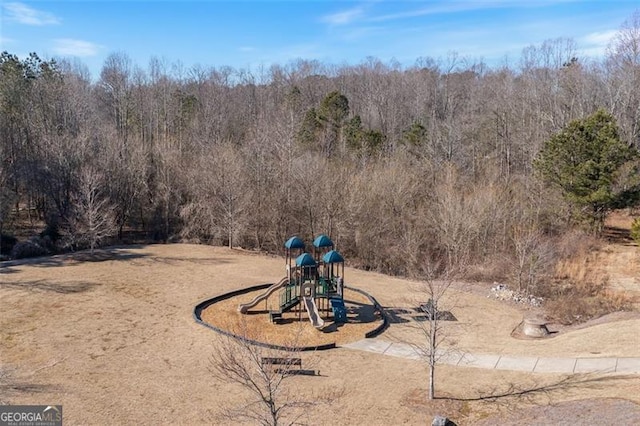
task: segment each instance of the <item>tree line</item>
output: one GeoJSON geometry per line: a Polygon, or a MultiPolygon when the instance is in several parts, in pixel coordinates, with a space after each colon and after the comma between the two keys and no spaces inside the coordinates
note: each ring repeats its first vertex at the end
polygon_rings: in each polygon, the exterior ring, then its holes
{"type": "Polygon", "coordinates": [[[155,58],[143,69],[122,52],[110,54],[95,82],[81,63],[40,59],[35,53],[23,59],[5,51],[0,58],[0,232],[6,241],[21,221],[44,222],[47,230],[34,243],[48,250],[91,247],[107,239],[125,241],[135,234],[154,241],[192,241],[276,252],[293,233],[307,238],[325,232],[357,267],[412,276],[426,259],[448,262],[463,258],[478,270],[509,271],[524,280],[523,268],[544,268],[523,258],[543,259],[550,241],[578,219],[570,200],[548,182],[536,161],[544,144],[572,123],[602,110],[611,116],[620,142],[635,150],[640,144],[640,11],[624,22],[602,59],[579,58],[572,39],[556,39],[526,48],[514,63],[495,67],[452,54],[440,59],[420,58],[410,67],[369,57],[357,65],[335,66],[307,59],[256,70],[197,66],[190,69],[155,58]]]}

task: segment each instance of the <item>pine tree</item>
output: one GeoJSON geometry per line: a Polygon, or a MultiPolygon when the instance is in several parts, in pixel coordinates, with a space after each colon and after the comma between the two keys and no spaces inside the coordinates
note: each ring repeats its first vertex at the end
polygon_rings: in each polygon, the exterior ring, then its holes
{"type": "Polygon", "coordinates": [[[601,109],[587,118],[570,122],[565,128],[546,142],[534,162],[534,166],[546,182],[561,189],[565,198],[574,205],[579,216],[587,220],[596,232],[600,232],[606,215],[611,208],[620,204],[623,193],[617,189],[625,185],[618,185],[623,166],[638,156],[638,152],[620,139],[616,122],[612,115],[601,109]]]}

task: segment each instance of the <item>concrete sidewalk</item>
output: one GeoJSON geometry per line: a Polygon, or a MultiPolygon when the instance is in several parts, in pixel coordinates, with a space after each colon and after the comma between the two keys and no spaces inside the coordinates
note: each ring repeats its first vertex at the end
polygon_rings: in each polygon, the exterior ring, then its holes
{"type": "MultiPolygon", "coordinates": [[[[640,374],[640,357],[619,358],[603,357],[584,358],[556,357],[550,358],[486,354],[475,354],[459,352],[454,350],[438,351],[439,363],[467,367],[530,372],[537,373],[603,373],[640,374]]],[[[340,347],[376,353],[385,355],[417,360],[422,358],[413,346],[405,343],[396,343],[378,339],[364,339],[359,341],[343,345],[340,347]]]]}

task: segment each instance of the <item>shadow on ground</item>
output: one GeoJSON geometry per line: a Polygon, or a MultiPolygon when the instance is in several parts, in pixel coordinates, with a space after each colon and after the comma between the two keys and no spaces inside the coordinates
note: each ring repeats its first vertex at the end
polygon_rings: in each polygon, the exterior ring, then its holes
{"type": "Polygon", "coordinates": [[[409,310],[404,308],[390,307],[384,307],[384,311],[390,324],[397,324],[408,323],[411,321],[403,316],[410,314],[412,312],[409,310]]]}
{"type": "Polygon", "coordinates": [[[45,280],[36,280],[34,281],[25,281],[4,283],[0,283],[0,289],[13,289],[31,291],[35,291],[50,292],[62,294],[72,294],[85,292],[91,290],[99,284],[92,282],[78,281],[56,282],[45,280]]]}
{"type": "Polygon", "coordinates": [[[461,401],[489,401],[495,403],[503,399],[516,398],[536,398],[542,396],[547,396],[550,402],[557,400],[559,396],[577,388],[584,389],[601,389],[605,386],[617,385],[619,383],[630,381],[637,381],[637,376],[633,375],[599,376],[595,374],[574,374],[549,383],[535,383],[531,385],[520,385],[512,383],[501,383],[490,389],[482,389],[476,390],[477,396],[460,398],[452,396],[440,396],[439,398],[461,401]]]}
{"type": "Polygon", "coordinates": [[[0,265],[0,274],[9,274],[19,272],[14,268],[12,268],[8,266],[0,265]]]}
{"type": "Polygon", "coordinates": [[[26,382],[19,380],[13,376],[12,372],[6,369],[0,369],[0,404],[6,404],[10,403],[10,398],[12,398],[23,394],[32,395],[43,393],[60,392],[59,386],[26,382]]]}
{"type": "Polygon", "coordinates": [[[26,265],[45,268],[48,267],[72,266],[87,262],[124,261],[149,257],[147,254],[138,253],[134,253],[128,250],[131,249],[140,248],[144,246],[130,246],[124,247],[119,246],[96,250],[92,253],[87,251],[51,256],[13,260],[2,262],[0,272],[7,268],[12,271],[12,267],[26,265]]]}
{"type": "Polygon", "coordinates": [[[181,262],[191,263],[197,265],[212,265],[227,264],[232,262],[228,259],[218,257],[204,258],[173,257],[159,257],[155,256],[148,259],[152,261],[169,265],[175,265],[181,262]]]}

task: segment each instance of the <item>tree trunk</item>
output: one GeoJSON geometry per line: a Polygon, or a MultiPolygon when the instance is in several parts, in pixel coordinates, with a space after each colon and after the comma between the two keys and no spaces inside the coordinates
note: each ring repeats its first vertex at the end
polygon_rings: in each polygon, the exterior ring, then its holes
{"type": "Polygon", "coordinates": [[[430,325],[429,346],[429,385],[428,394],[429,400],[435,399],[435,374],[436,354],[435,352],[437,347],[436,343],[437,321],[436,317],[437,313],[435,306],[431,313],[430,325]]]}
{"type": "Polygon", "coordinates": [[[429,369],[429,400],[433,400],[435,398],[434,383],[434,374],[435,366],[432,364],[430,364],[429,369]]]}
{"type": "Polygon", "coordinates": [[[278,426],[278,411],[274,401],[270,399],[269,404],[272,421],[272,426],[278,426]]]}

